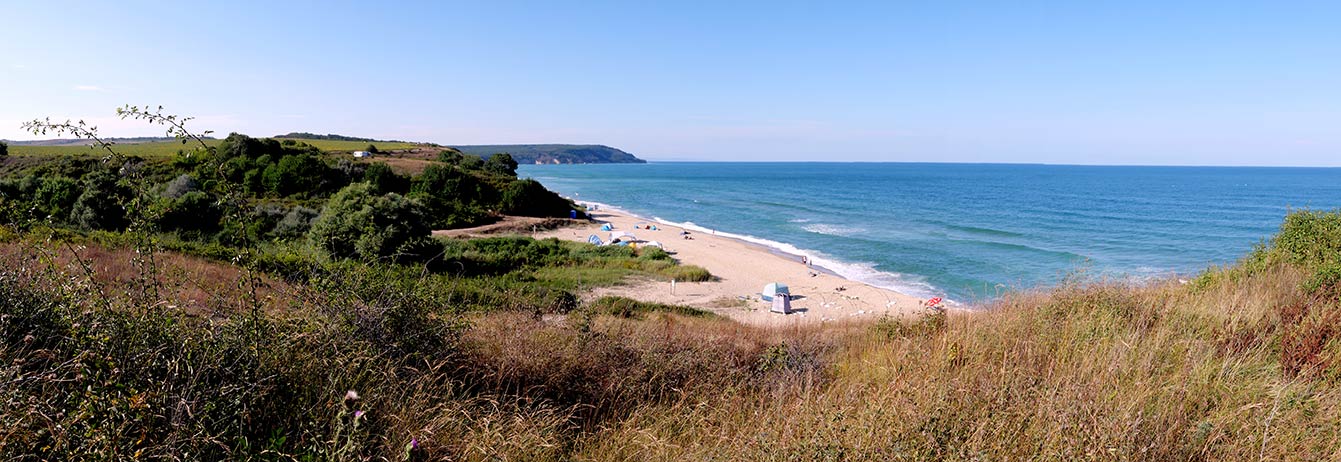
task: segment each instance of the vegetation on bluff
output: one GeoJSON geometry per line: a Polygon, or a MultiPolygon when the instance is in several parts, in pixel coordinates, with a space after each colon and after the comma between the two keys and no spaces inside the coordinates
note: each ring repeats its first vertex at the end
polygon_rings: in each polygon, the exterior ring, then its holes
{"type": "Polygon", "coordinates": [[[455,147],[465,154],[486,157],[494,153],[507,152],[520,163],[529,164],[547,164],[555,163],[566,164],[603,163],[643,163],[647,162],[625,151],[602,145],[585,145],[542,144],[538,145],[464,145],[455,147]]]}

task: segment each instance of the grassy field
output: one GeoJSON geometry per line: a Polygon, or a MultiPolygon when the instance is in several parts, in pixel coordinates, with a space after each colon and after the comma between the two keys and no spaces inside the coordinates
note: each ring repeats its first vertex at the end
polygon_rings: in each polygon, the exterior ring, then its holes
{"type": "MultiPolygon", "coordinates": [[[[149,159],[170,159],[182,150],[190,151],[197,145],[191,144],[183,144],[179,142],[153,142],[147,143],[118,144],[114,146],[117,151],[128,156],[137,156],[149,159]]],[[[28,157],[89,156],[100,157],[107,154],[106,150],[93,148],[89,146],[36,146],[10,145],[9,150],[11,156],[28,157]]],[[[217,145],[220,140],[207,140],[210,145],[217,145]]]]}
{"type": "MultiPolygon", "coordinates": [[[[374,145],[381,151],[387,151],[411,149],[424,146],[424,144],[403,142],[376,142],[354,141],[322,140],[300,139],[294,140],[314,146],[323,151],[331,152],[340,151],[352,151],[363,150],[370,145],[374,145]]],[[[287,138],[275,138],[282,140],[287,138]]]]}
{"type": "MultiPolygon", "coordinates": [[[[149,159],[168,159],[176,155],[181,150],[191,150],[196,144],[183,144],[179,142],[153,142],[149,143],[115,144],[116,151],[128,156],[137,156],[149,159]]],[[[97,157],[105,155],[106,151],[85,146],[34,146],[12,145],[9,149],[10,155],[22,157],[92,156],[97,157]]],[[[398,142],[394,143],[375,143],[351,141],[316,140],[295,140],[309,144],[328,152],[337,152],[363,150],[370,144],[376,145],[379,150],[386,151],[408,149],[423,146],[419,144],[398,142]]],[[[207,140],[208,144],[217,145],[220,140],[207,140]]]]}

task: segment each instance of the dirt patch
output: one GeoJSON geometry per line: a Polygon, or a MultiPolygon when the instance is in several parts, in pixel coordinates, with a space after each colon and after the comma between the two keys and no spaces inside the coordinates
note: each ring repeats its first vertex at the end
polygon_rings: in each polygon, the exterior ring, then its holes
{"type": "Polygon", "coordinates": [[[433,236],[448,237],[469,237],[514,234],[530,235],[538,232],[551,230],[565,227],[587,225],[590,221],[562,218],[544,218],[509,216],[504,216],[500,221],[486,225],[468,228],[445,230],[436,230],[432,232],[433,236]]]}
{"type": "MultiPolygon", "coordinates": [[[[105,290],[104,295],[113,299],[127,299],[133,295],[125,292],[137,287],[156,287],[160,303],[199,316],[223,316],[248,309],[251,287],[246,281],[249,274],[237,266],[170,252],[156,252],[151,260],[130,249],[112,249],[96,246],[60,245],[49,248],[36,249],[22,242],[0,243],[0,264],[8,268],[21,268],[32,276],[44,272],[55,272],[39,278],[49,283],[87,284],[89,276],[105,290]]],[[[268,311],[277,312],[301,306],[308,297],[298,288],[271,276],[256,275],[256,293],[268,311]]]]}

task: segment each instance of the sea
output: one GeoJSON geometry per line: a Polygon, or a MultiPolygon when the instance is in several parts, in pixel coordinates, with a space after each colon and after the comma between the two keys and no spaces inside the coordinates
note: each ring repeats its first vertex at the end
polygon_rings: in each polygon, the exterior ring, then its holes
{"type": "Polygon", "coordinates": [[[523,165],[518,173],[579,202],[596,204],[695,232],[711,232],[747,241],[790,255],[808,255],[814,264],[844,277],[922,297],[940,296],[969,307],[1015,291],[1053,286],[1068,280],[1147,281],[1158,278],[1190,278],[1212,266],[1231,264],[1271,237],[1291,210],[1341,208],[1341,168],[1197,167],[910,163],[780,163],[654,162],[643,164],[523,165]]]}

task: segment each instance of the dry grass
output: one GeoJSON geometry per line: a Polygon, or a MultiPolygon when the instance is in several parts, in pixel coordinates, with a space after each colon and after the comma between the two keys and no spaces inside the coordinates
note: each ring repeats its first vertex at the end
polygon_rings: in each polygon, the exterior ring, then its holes
{"type": "MultiPolygon", "coordinates": [[[[1280,367],[1305,350],[1315,358],[1339,351],[1332,337],[1294,342],[1278,332],[1328,330],[1282,317],[1277,307],[1309,302],[1297,288],[1302,272],[1279,267],[1273,271],[1196,294],[1177,283],[1138,287],[1111,285],[1060,288],[1054,291],[1009,296],[987,312],[949,317],[941,329],[879,329],[872,335],[848,342],[831,363],[832,380],[813,387],[791,385],[773,393],[739,393],[644,409],[620,424],[588,439],[580,454],[595,460],[1236,460],[1331,460],[1341,457],[1341,396],[1332,379],[1304,378],[1280,367]]],[[[1318,320],[1334,320],[1334,305],[1318,320]]]]}
{"type": "MultiPolygon", "coordinates": [[[[167,305],[195,316],[226,316],[251,308],[243,302],[254,288],[270,310],[295,311],[312,307],[306,303],[312,297],[302,289],[270,276],[249,273],[238,267],[172,252],[155,252],[150,256],[129,248],[108,248],[96,245],[80,245],[54,242],[13,241],[0,244],[0,267],[62,272],[65,280],[77,280],[90,285],[89,289],[114,305],[122,304],[137,294],[127,293],[137,287],[158,291],[155,297],[167,305]],[[255,277],[254,285],[245,283],[255,277]]],[[[103,300],[87,300],[86,302],[102,304],[103,300]]]]}

